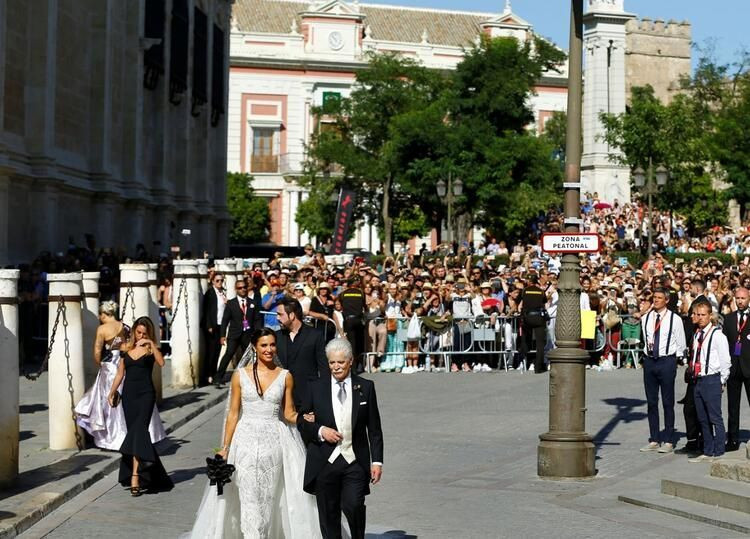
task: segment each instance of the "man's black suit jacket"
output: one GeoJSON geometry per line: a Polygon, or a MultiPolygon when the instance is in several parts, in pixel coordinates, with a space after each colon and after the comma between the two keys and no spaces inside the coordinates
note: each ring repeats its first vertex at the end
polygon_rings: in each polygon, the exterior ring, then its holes
{"type": "MultiPolygon", "coordinates": [[[[227,335],[227,339],[235,339],[240,337],[243,332],[243,313],[239,303],[239,298],[235,297],[228,301],[225,308],[220,331],[221,336],[227,335]],[[226,333],[228,327],[230,333],[226,333]]],[[[249,323],[250,330],[259,329],[263,327],[263,316],[259,313],[262,307],[259,298],[255,295],[245,297],[247,307],[245,315],[249,323]]]]}
{"type": "Polygon", "coordinates": [[[213,329],[217,334],[220,326],[217,321],[218,305],[219,299],[213,286],[211,286],[206,292],[203,297],[201,316],[201,326],[204,330],[213,329]]]}
{"type": "MultiPolygon", "coordinates": [[[[313,411],[315,415],[315,422],[304,421],[301,413],[298,417],[298,427],[307,446],[307,455],[303,487],[305,491],[311,494],[316,494],[316,480],[337,445],[319,440],[318,435],[320,428],[324,426],[338,430],[333,410],[332,393],[332,377],[329,375],[311,383],[303,405],[305,410],[313,411]]],[[[383,462],[383,436],[374,383],[370,380],[352,374],[352,412],[351,416],[352,426],[352,443],[357,463],[364,468],[366,477],[370,477],[371,462],[383,462]]],[[[369,486],[365,493],[369,494],[369,486]]]]}
{"type": "Polygon", "coordinates": [[[324,336],[321,332],[310,326],[303,323],[293,342],[290,338],[288,330],[282,329],[277,331],[277,356],[282,366],[291,372],[294,382],[294,389],[293,393],[295,404],[299,412],[309,382],[330,375],[327,359],[325,353],[325,345],[324,336]]]}
{"type": "MultiPolygon", "coordinates": [[[[731,359],[731,373],[739,373],[746,378],[750,378],[750,340],[747,339],[750,334],[750,320],[748,320],[741,332],[739,339],[741,343],[741,352],[739,356],[735,356],[735,345],[738,339],[738,314],[735,310],[724,318],[723,331],[727,338],[728,342],[731,359]]],[[[750,315],[746,315],[746,320],[750,315]]]]}

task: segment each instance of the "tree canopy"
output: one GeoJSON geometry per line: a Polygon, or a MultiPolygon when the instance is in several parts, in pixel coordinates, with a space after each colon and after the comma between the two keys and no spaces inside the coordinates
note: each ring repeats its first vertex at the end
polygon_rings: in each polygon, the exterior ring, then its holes
{"type": "Polygon", "coordinates": [[[560,169],[552,139],[536,137],[529,127],[535,117],[527,99],[543,73],[564,61],[564,54],[546,41],[537,38],[521,43],[513,38],[485,38],[468,50],[454,72],[445,73],[425,68],[414,61],[389,54],[371,55],[368,66],[356,73],[356,83],[350,95],[313,111],[321,121],[308,149],[307,172],[301,183],[311,189],[310,199],[298,212],[300,227],[314,234],[332,229],[330,196],[344,183],[356,191],[359,204],[353,217],[380,225],[386,252],[391,251],[392,241],[410,234],[423,234],[443,220],[447,209],[436,193],[437,181],[451,176],[463,180],[464,192],[454,203],[454,214],[468,217],[459,222],[483,225],[507,235],[521,234],[527,221],[559,198],[560,169]]]}
{"type": "Polygon", "coordinates": [[[233,222],[230,232],[230,240],[235,243],[253,243],[267,240],[270,223],[270,210],[266,200],[255,195],[252,186],[252,178],[249,174],[228,172],[227,177],[227,206],[233,222]]]}

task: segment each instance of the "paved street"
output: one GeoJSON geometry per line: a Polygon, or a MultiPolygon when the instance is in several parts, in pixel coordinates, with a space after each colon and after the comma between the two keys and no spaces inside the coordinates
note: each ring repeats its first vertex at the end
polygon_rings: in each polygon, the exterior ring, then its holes
{"type": "MultiPolygon", "coordinates": [[[[514,373],[482,374],[455,374],[375,375],[386,438],[386,461],[383,481],[368,499],[368,538],[410,536],[431,538],[536,537],[727,537],[740,536],[726,530],[617,502],[617,494],[632,493],[636,480],[656,492],[661,473],[672,465],[692,466],[697,476],[708,471],[707,464],[687,464],[685,456],[638,453],[648,434],[640,371],[623,370],[611,373],[588,372],[588,427],[598,446],[598,478],[583,482],[550,482],[536,478],[536,447],[538,434],[546,430],[547,376],[514,373]]],[[[143,539],[175,537],[189,529],[204,486],[202,465],[211,448],[217,445],[223,406],[216,406],[177,430],[163,446],[165,467],[171,472],[177,486],[172,493],[134,498],[115,484],[115,475],[106,478],[47,517],[20,537],[78,538],[87,537],[139,537],[143,539]]],[[[744,424],[750,419],[750,410],[743,404],[744,424]]],[[[681,429],[683,423],[678,406],[677,423],[681,429]]]]}

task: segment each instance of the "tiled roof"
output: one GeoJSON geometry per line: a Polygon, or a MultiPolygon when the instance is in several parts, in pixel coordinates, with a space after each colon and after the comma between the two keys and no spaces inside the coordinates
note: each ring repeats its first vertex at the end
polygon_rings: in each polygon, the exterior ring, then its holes
{"type": "MultiPolygon", "coordinates": [[[[469,46],[480,32],[479,24],[499,15],[489,14],[393,7],[359,4],[360,12],[365,15],[364,24],[371,27],[373,39],[378,40],[417,43],[421,42],[422,34],[426,29],[429,42],[437,45],[458,46],[469,46]]],[[[240,31],[270,33],[289,33],[292,20],[296,19],[299,28],[302,28],[299,13],[309,9],[309,3],[284,0],[237,0],[233,8],[233,15],[240,31]]]]}

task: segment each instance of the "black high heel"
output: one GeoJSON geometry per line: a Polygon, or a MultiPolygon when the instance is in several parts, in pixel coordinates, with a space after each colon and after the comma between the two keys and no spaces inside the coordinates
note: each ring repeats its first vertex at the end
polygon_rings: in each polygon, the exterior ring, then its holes
{"type": "MultiPolygon", "coordinates": [[[[130,490],[131,496],[134,497],[138,497],[138,496],[142,495],[143,491],[140,486],[132,486],[131,484],[130,490]]],[[[130,477],[137,477],[139,476],[135,474],[130,477]]]]}

